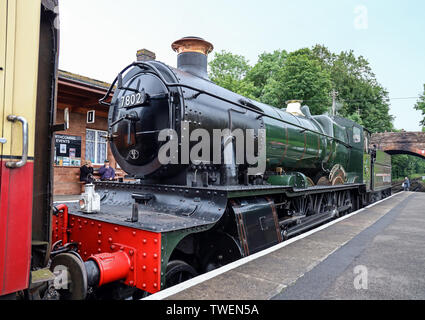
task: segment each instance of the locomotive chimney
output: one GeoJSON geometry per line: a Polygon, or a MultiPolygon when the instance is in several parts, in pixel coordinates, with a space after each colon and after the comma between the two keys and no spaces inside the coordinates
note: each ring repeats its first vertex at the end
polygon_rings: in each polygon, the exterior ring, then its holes
{"type": "Polygon", "coordinates": [[[192,74],[201,78],[208,79],[207,69],[208,57],[207,59],[208,54],[212,52],[214,48],[212,44],[199,37],[185,37],[181,39],[174,42],[171,47],[174,51],[178,53],[177,62],[177,68],[181,70],[192,74]]]}

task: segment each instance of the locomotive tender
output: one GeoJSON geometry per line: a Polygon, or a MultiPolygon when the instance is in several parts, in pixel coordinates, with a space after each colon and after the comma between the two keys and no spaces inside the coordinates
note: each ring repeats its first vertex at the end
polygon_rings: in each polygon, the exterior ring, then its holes
{"type": "MultiPolygon", "coordinates": [[[[53,251],[60,252],[73,247],[83,261],[71,277],[87,276],[66,295],[71,298],[85,298],[88,286],[94,288],[92,297],[138,297],[158,291],[276,244],[290,237],[331,219],[358,209],[371,202],[388,196],[391,192],[391,157],[381,151],[369,149],[370,133],[360,125],[338,116],[311,115],[308,107],[291,100],[286,109],[279,109],[251,100],[222,88],[209,81],[207,74],[207,56],[214,47],[202,38],[187,37],[173,43],[172,47],[178,54],[177,69],[156,61],[136,61],[119,73],[102,102],[110,105],[108,137],[113,154],[119,165],[135,180],[128,182],[96,182],[95,187],[101,198],[100,210],[96,212],[82,212],[79,206],[60,207],[54,218],[53,241],[58,241],[53,251]],[[236,148],[248,144],[249,136],[236,137],[222,132],[250,132],[258,164],[252,164],[247,155],[236,161],[236,148]],[[203,144],[191,134],[202,128],[212,137],[220,130],[219,148],[203,144]],[[178,155],[168,151],[168,162],[162,160],[160,155],[167,143],[178,148],[178,155]],[[264,171],[250,171],[254,166],[260,167],[260,154],[265,147],[265,162],[264,171]],[[113,90],[115,94],[109,103],[105,100],[113,90]],[[188,160],[191,150],[198,158],[188,160]],[[213,155],[219,162],[213,161],[204,154],[213,155]]],[[[63,253],[53,258],[53,266],[75,264],[75,260],[63,253]]]]}

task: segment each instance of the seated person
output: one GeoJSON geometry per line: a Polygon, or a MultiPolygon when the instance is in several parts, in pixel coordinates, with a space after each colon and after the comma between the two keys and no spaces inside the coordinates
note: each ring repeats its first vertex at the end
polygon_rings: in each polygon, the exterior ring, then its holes
{"type": "Polygon", "coordinates": [[[81,167],[80,168],[80,181],[83,181],[87,183],[92,183],[94,180],[93,171],[93,167],[91,163],[91,161],[85,161],[84,165],[81,167]]]}
{"type": "Polygon", "coordinates": [[[107,160],[105,160],[104,166],[103,166],[99,169],[99,173],[101,176],[101,180],[104,181],[110,181],[114,180],[115,176],[115,171],[111,166],[110,168],[109,161],[107,160]]]}

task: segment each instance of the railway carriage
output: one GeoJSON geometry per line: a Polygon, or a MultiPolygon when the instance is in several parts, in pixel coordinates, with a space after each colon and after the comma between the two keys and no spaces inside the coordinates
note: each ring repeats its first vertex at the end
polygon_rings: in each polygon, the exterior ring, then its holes
{"type": "Polygon", "coordinates": [[[59,129],[60,125],[55,126],[56,87],[58,50],[58,30],[57,1],[49,0],[37,1],[9,0],[0,2],[0,192],[0,298],[16,297],[16,292],[21,292],[21,296],[29,299],[37,296],[38,289],[42,287],[44,292],[50,292],[47,284],[56,277],[48,268],[51,246],[52,185],[53,181],[52,135],[55,129],[59,129]]]}

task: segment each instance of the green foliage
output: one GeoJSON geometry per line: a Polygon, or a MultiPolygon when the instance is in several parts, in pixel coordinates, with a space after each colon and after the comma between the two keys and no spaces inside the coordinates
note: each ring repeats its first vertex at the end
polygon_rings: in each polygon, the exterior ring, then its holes
{"type": "Polygon", "coordinates": [[[210,76],[212,81],[220,81],[221,79],[229,77],[235,80],[242,80],[246,74],[251,68],[247,60],[242,56],[233,54],[225,51],[221,51],[220,53],[215,53],[214,59],[209,63],[210,69],[210,76]]]}
{"type": "Polygon", "coordinates": [[[415,109],[421,111],[422,113],[423,118],[420,122],[420,125],[424,126],[422,129],[423,132],[425,132],[425,83],[424,86],[424,91],[422,95],[420,95],[420,97],[415,106],[415,109]]]}
{"type": "Polygon", "coordinates": [[[333,87],[338,93],[338,101],[342,104],[342,108],[338,111],[341,116],[355,120],[360,116],[361,120],[361,124],[373,132],[378,132],[391,131],[393,128],[393,118],[389,113],[389,102],[388,93],[378,82],[367,60],[362,56],[356,57],[353,51],[341,52],[339,55],[331,53],[325,46],[317,45],[312,49],[313,57],[320,61],[324,67],[330,71],[333,87]]]}
{"type": "Polygon", "coordinates": [[[363,126],[363,121],[359,113],[352,113],[354,114],[350,114],[346,117],[349,119],[363,126]]]}
{"type": "Polygon", "coordinates": [[[392,174],[393,180],[401,179],[405,177],[411,177],[419,173],[425,173],[425,160],[418,157],[407,155],[393,155],[392,158],[392,174]]]}
{"type": "Polygon", "coordinates": [[[257,99],[261,99],[263,95],[269,92],[263,90],[269,81],[277,77],[277,74],[284,66],[288,53],[284,50],[281,51],[277,50],[272,53],[264,53],[260,55],[257,64],[248,72],[246,76],[247,80],[252,82],[256,89],[254,93],[257,99]]]}
{"type": "MultiPolygon", "coordinates": [[[[210,62],[210,79],[217,84],[237,93],[280,108],[285,107],[285,101],[295,99],[304,100],[304,103],[310,107],[312,114],[321,114],[331,109],[332,102],[330,91],[335,90],[339,93],[338,102],[343,106],[337,111],[341,116],[346,117],[366,127],[373,132],[393,131],[393,118],[389,113],[389,104],[388,93],[378,82],[372,71],[368,61],[362,56],[356,57],[352,51],[344,52],[337,54],[330,52],[325,46],[317,45],[312,48],[303,48],[288,54],[285,50],[277,50],[272,53],[264,53],[260,55],[257,63],[252,68],[244,57],[223,51],[215,54],[215,58],[210,62]]],[[[425,97],[423,109],[425,115],[425,97]]]]}
{"type": "Polygon", "coordinates": [[[234,92],[250,98],[254,98],[253,92],[255,91],[254,84],[247,80],[245,77],[247,73],[251,68],[247,60],[242,56],[233,54],[222,50],[220,53],[215,53],[214,59],[209,63],[210,69],[209,76],[211,80],[218,85],[234,92]]]}
{"type": "Polygon", "coordinates": [[[321,114],[327,111],[331,103],[331,99],[329,93],[332,89],[332,85],[329,72],[322,68],[321,64],[316,60],[310,59],[308,53],[305,53],[297,51],[288,55],[284,66],[277,71],[272,79],[274,81],[268,81],[265,86],[261,98],[262,102],[267,103],[280,108],[285,107],[285,101],[295,99],[305,101],[305,104],[309,105],[310,109],[313,114],[321,114]]]}

